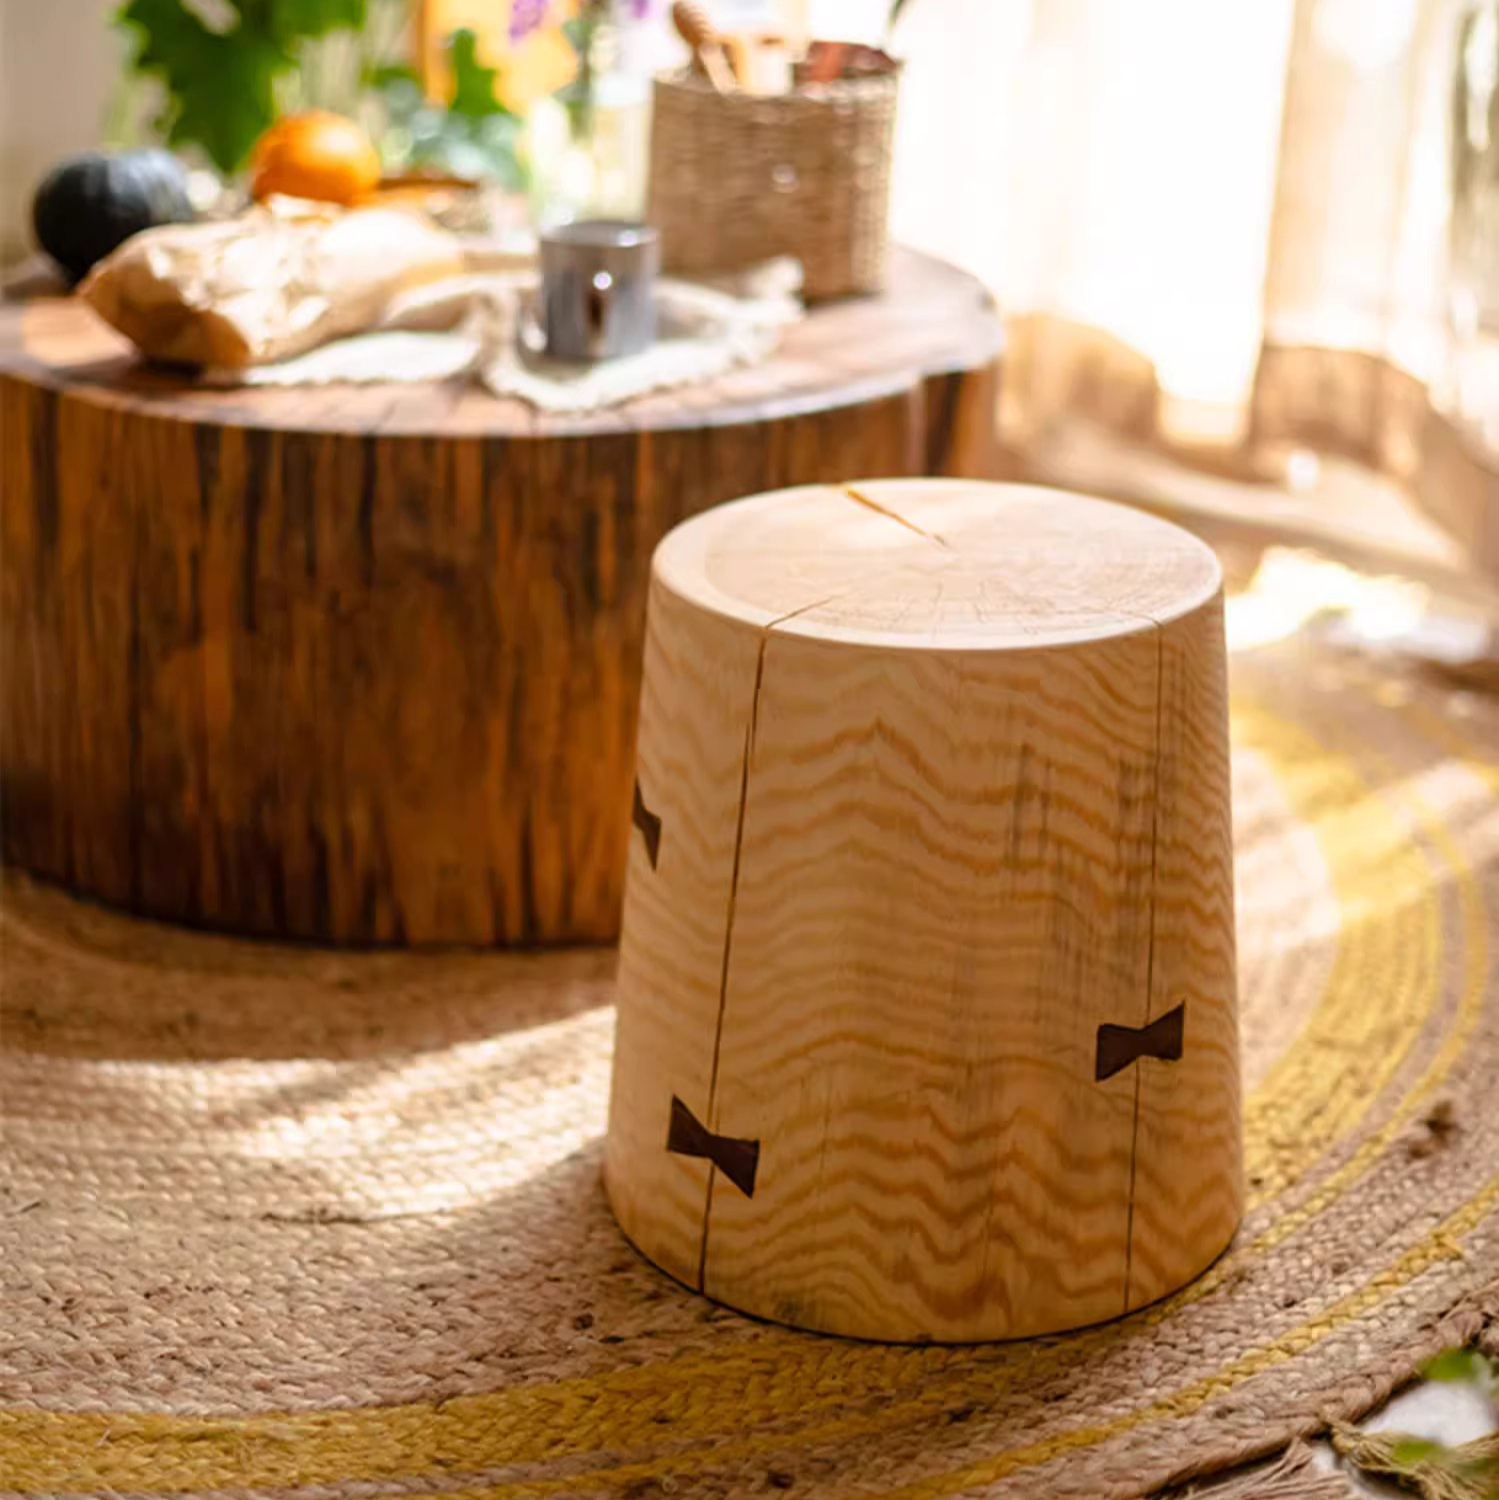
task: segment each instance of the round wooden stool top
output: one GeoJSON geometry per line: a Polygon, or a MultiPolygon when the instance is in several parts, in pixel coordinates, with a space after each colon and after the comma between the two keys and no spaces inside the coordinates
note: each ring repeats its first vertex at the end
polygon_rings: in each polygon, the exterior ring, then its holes
{"type": "Polygon", "coordinates": [[[1222,583],[1212,550],[1183,529],[1125,506],[1040,488],[910,478],[804,489],[742,500],[677,528],[659,549],[654,567],[660,585],[708,609],[781,634],[924,651],[975,649],[1037,649],[1152,629],[1211,603],[1222,583]]]}
{"type": "Polygon", "coordinates": [[[679,527],[657,550],[649,614],[606,1180],[623,1228],[664,1269],[737,1308],[811,1328],[877,1338],[961,1340],[1034,1334],[1099,1321],[1158,1298],[1205,1268],[1231,1237],[1241,1205],[1225,670],[1219,566],[1188,533],[1134,510],[1042,489],[914,479],[785,491],[723,507],[679,527]]]}
{"type": "Polygon", "coordinates": [[[217,389],[142,362],[77,299],[46,294],[0,306],[0,757],[6,858],[88,893],[154,916],[256,933],[355,943],[555,943],[611,940],[618,931],[649,558],[668,529],[704,508],[760,488],[876,473],[984,473],[990,463],[1002,328],[983,286],[950,266],[903,251],[884,294],[813,309],[765,363],[600,412],[545,415],[460,380],[357,387],[217,389]]]}

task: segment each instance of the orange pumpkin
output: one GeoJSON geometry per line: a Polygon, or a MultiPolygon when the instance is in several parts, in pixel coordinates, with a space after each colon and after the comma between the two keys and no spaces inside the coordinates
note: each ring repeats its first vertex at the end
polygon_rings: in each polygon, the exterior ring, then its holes
{"type": "Polygon", "coordinates": [[[378,155],[366,132],[352,120],[329,111],[311,110],[282,116],[259,138],[252,155],[252,195],[257,201],[276,193],[348,205],[366,199],[378,184],[382,172],[378,155]]]}

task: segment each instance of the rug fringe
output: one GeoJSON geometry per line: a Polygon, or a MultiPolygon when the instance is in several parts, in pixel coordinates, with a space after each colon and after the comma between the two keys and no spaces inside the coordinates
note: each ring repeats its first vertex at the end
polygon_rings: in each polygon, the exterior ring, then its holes
{"type": "Polygon", "coordinates": [[[1334,1448],[1349,1464],[1367,1473],[1391,1478],[1427,1500],[1499,1500],[1499,1434],[1493,1434],[1451,1448],[1413,1434],[1394,1431],[1367,1432],[1339,1423],[1331,1433],[1334,1448]]]}
{"type": "Polygon", "coordinates": [[[1172,1500],[1348,1500],[1349,1491],[1346,1478],[1338,1473],[1313,1472],[1314,1451],[1307,1443],[1297,1440],[1269,1465],[1224,1481],[1208,1477],[1185,1490],[1171,1492],[1172,1500]]]}

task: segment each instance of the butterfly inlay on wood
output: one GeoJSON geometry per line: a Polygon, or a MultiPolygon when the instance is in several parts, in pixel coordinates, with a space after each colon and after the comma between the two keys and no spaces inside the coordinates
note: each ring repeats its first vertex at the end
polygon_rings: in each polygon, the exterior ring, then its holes
{"type": "Polygon", "coordinates": [[[1098,1028],[1094,1078],[1100,1082],[1112,1076],[1139,1059],[1147,1057],[1168,1061],[1179,1061],[1183,1054],[1185,1004],[1179,1005],[1143,1027],[1137,1028],[1113,1024],[1103,1024],[1098,1028]]]}
{"type": "Polygon", "coordinates": [[[657,866],[661,833],[661,818],[646,806],[638,779],[633,788],[632,825],[640,831],[644,839],[648,858],[653,869],[657,866]]]}
{"type": "Polygon", "coordinates": [[[747,1197],[753,1196],[758,1166],[760,1142],[716,1135],[703,1125],[680,1099],[673,1095],[667,1143],[668,1152],[712,1161],[747,1197]]]}

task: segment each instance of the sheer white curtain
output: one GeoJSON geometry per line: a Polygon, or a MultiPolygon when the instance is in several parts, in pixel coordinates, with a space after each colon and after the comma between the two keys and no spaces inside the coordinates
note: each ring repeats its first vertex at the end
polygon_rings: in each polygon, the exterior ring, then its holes
{"type": "Polygon", "coordinates": [[[897,237],[960,261],[993,285],[1012,327],[1005,406],[1007,437],[1019,451],[1063,422],[1086,416],[1191,456],[1248,466],[1277,442],[1329,447],[1397,474],[1499,566],[1499,383],[1493,336],[1454,316],[1449,261],[1453,100],[1461,24],[1475,0],[910,0],[896,40],[907,61],[897,153],[894,218],[897,237]]]}

